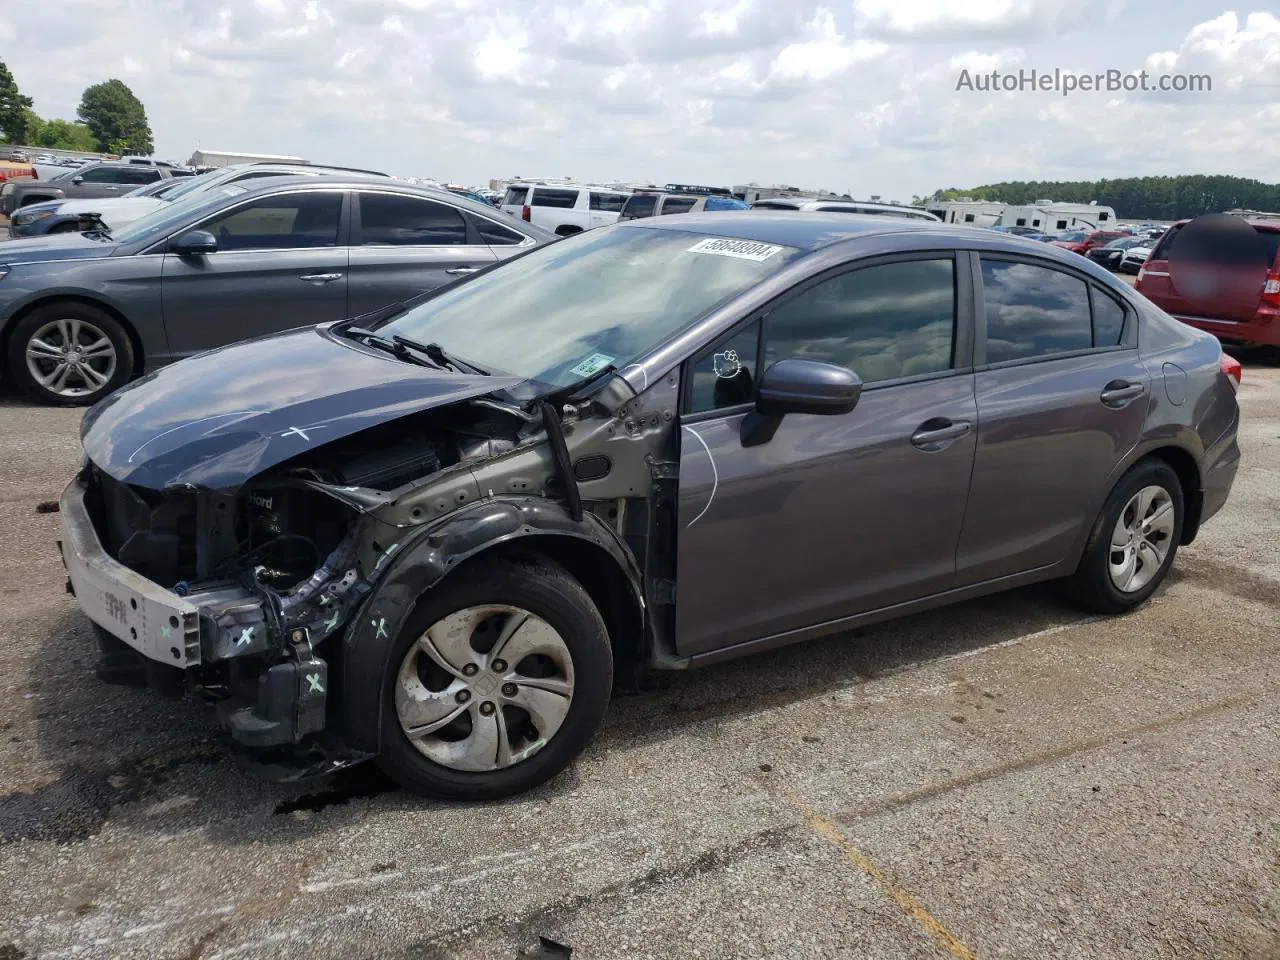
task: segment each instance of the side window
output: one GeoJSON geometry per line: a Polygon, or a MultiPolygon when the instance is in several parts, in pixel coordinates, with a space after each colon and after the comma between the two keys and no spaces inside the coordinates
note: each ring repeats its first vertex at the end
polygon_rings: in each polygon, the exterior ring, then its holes
{"type": "Polygon", "coordinates": [[[654,215],[657,198],[651,194],[646,195],[634,195],[625,204],[624,211],[627,215],[639,218],[654,215]]]}
{"type": "Polygon", "coordinates": [[[1040,220],[1038,219],[1034,219],[1032,225],[1034,227],[1039,227],[1040,225],[1040,220]]]}
{"type": "Polygon", "coordinates": [[[336,246],[343,194],[336,192],[309,192],[260,198],[205,222],[199,227],[210,232],[217,238],[219,251],[266,249],[285,249],[336,246]]]}
{"type": "Polygon", "coordinates": [[[853,270],[823,281],[781,305],[767,316],[765,335],[765,366],[790,356],[832,363],[852,369],[867,383],[946,371],[952,367],[956,317],[955,272],[953,259],[902,261],[853,270]]]}
{"type": "Polygon", "coordinates": [[[1015,221],[1017,226],[1026,226],[1026,218],[1019,218],[1015,221]]]}
{"type": "Polygon", "coordinates": [[[529,188],[524,186],[513,186],[507,188],[502,201],[502,205],[523,205],[526,200],[529,188]]]}
{"type": "Polygon", "coordinates": [[[626,195],[610,193],[591,192],[589,202],[591,210],[613,212],[620,212],[627,199],[626,195]]]}
{"type": "Polygon", "coordinates": [[[983,259],[982,267],[987,333],[986,359],[988,363],[1037,358],[1092,348],[1093,340],[1088,290],[1084,281],[1059,271],[1027,263],[983,259]]]}
{"type": "Polygon", "coordinates": [[[1120,345],[1123,335],[1127,310],[1113,298],[1096,287],[1092,287],[1093,315],[1093,346],[1098,347],[1111,347],[1120,345]]]}
{"type": "Polygon", "coordinates": [[[153,167],[134,166],[127,168],[121,168],[116,171],[118,177],[117,182],[132,185],[143,185],[152,183],[162,179],[159,170],[153,167]]]}
{"type": "Polygon", "coordinates": [[[1109,213],[1105,211],[1099,212],[1098,218],[1100,222],[1108,221],[1109,217],[1109,213]]]}
{"type": "Polygon", "coordinates": [[[489,219],[477,216],[472,218],[484,243],[491,245],[518,245],[527,239],[523,234],[503,226],[489,219]]]}
{"type": "Polygon", "coordinates": [[[361,245],[459,245],[467,243],[467,229],[462,214],[452,206],[420,198],[390,194],[361,192],[360,197],[361,245]]]}
{"type": "Polygon", "coordinates": [[[532,193],[531,205],[535,206],[571,209],[575,206],[579,195],[579,191],[541,188],[535,188],[532,193]]]}
{"type": "Polygon", "coordinates": [[[1067,226],[1067,220],[1058,220],[1056,224],[1056,230],[1065,230],[1067,226]]]}
{"type": "Polygon", "coordinates": [[[974,214],[968,213],[970,214],[965,214],[964,218],[964,222],[969,223],[974,222],[975,218],[974,214]]]}
{"type": "Polygon", "coordinates": [[[721,409],[751,402],[754,396],[760,322],[757,320],[737,332],[726,337],[697,358],[693,365],[690,412],[695,413],[721,409]]]}
{"type": "Polygon", "coordinates": [[[83,182],[90,183],[117,183],[116,175],[116,171],[109,167],[101,166],[97,166],[89,169],[78,175],[82,178],[83,182]]]}
{"type": "Polygon", "coordinates": [[[671,197],[665,197],[660,212],[661,215],[678,214],[688,213],[692,208],[697,200],[693,198],[671,197]]]}

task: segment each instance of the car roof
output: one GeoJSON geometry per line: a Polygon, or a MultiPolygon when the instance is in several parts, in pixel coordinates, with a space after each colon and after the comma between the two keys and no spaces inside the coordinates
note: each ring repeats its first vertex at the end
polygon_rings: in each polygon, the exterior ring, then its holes
{"type": "Polygon", "coordinates": [[[509,220],[516,231],[536,238],[553,239],[555,234],[526,222],[517,222],[491,205],[441,187],[430,187],[379,175],[330,174],[323,176],[281,176],[264,178],[260,181],[245,181],[235,186],[244,186],[244,192],[234,196],[238,200],[297,187],[319,189],[373,189],[390,191],[443,201],[501,224],[509,220]]]}
{"type": "Polygon", "coordinates": [[[1011,241],[1019,238],[980,229],[962,228],[934,221],[889,217],[878,214],[829,213],[816,211],[797,211],[797,216],[779,216],[775,213],[747,211],[734,212],[731,218],[722,213],[693,213],[680,216],[678,224],[672,224],[668,218],[645,218],[626,222],[623,226],[629,229],[676,229],[730,238],[777,244],[808,250],[815,250],[854,237],[881,234],[912,232],[930,233],[953,240],[963,237],[974,238],[1009,237],[1011,241]]]}
{"type": "MultiPolygon", "coordinates": [[[[1237,216],[1256,229],[1271,232],[1280,232],[1280,217],[1228,214],[1232,216],[1237,216]]],[[[1172,224],[1168,229],[1180,228],[1191,222],[1191,218],[1185,218],[1172,224]]]]}

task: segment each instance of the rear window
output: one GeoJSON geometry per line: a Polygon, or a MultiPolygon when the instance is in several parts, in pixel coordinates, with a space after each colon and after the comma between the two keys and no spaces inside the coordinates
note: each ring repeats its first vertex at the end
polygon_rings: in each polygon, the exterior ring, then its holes
{"type": "Polygon", "coordinates": [[[737,210],[746,210],[750,207],[745,203],[739,200],[715,196],[707,197],[704,209],[708,211],[737,210]]]}
{"type": "Polygon", "coordinates": [[[513,245],[522,243],[527,238],[522,234],[483,217],[474,217],[472,218],[483,241],[490,245],[513,245]]]}
{"type": "Polygon", "coordinates": [[[654,215],[657,197],[649,193],[648,195],[634,195],[627,200],[623,208],[623,213],[628,216],[640,218],[654,215]]]}
{"type": "Polygon", "coordinates": [[[529,188],[525,186],[512,186],[507,188],[502,203],[505,205],[517,205],[522,206],[525,204],[529,188]]]}
{"type": "Polygon", "coordinates": [[[591,210],[613,212],[621,212],[627,200],[627,195],[610,193],[591,192],[589,200],[591,210]]]}
{"type": "Polygon", "coordinates": [[[576,205],[579,194],[577,190],[570,190],[535,188],[533,191],[531,205],[535,206],[570,209],[576,205]]]}
{"type": "Polygon", "coordinates": [[[661,215],[678,214],[688,213],[692,208],[696,202],[696,198],[684,197],[666,197],[663,203],[660,211],[661,215]]]}
{"type": "MultiPolygon", "coordinates": [[[[1255,231],[1258,235],[1261,242],[1262,255],[1268,265],[1274,264],[1280,248],[1280,231],[1265,230],[1255,227],[1255,231]]],[[[1159,261],[1168,260],[1178,238],[1181,234],[1182,226],[1174,226],[1165,232],[1150,256],[1150,261],[1159,261]]],[[[1251,263],[1254,258],[1249,257],[1251,263]]]]}

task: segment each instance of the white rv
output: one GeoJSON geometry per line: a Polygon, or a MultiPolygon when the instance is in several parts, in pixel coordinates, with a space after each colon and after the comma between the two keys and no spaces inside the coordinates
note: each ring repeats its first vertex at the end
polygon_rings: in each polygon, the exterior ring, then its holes
{"type": "Polygon", "coordinates": [[[954,201],[931,201],[926,203],[926,209],[944,222],[982,227],[994,225],[1007,205],[999,202],[962,198],[954,201]]]}
{"type": "Polygon", "coordinates": [[[1090,230],[1112,228],[1117,224],[1116,214],[1113,208],[1095,203],[1057,203],[1047,200],[1041,200],[1029,205],[1007,205],[993,226],[1025,227],[1041,231],[1047,234],[1055,234],[1063,231],[1083,229],[1090,230]]]}

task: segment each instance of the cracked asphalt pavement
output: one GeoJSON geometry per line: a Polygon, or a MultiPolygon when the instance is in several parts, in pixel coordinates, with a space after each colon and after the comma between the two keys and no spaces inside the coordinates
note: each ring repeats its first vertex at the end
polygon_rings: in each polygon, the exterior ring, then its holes
{"type": "Polygon", "coordinates": [[[536,793],[484,807],[433,803],[393,790],[369,768],[311,786],[272,786],[243,771],[223,752],[206,708],[95,681],[89,628],[67,595],[55,547],[58,516],[38,509],[57,497],[78,462],[78,411],[0,404],[0,824],[0,959],[27,958],[386,958],[812,958],[1280,958],[1280,456],[1280,366],[1245,361],[1241,468],[1230,503],[1180,555],[1168,585],[1140,612],[1117,619],[1090,619],[1039,586],[688,674],[660,676],[653,690],[616,699],[601,735],[572,769],[536,793]]]}

